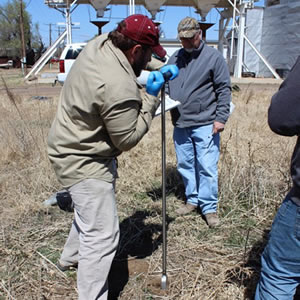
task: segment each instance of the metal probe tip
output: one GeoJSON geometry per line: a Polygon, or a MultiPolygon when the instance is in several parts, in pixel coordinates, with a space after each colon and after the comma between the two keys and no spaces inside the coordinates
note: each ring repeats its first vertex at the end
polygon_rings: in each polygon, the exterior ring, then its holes
{"type": "Polygon", "coordinates": [[[167,276],[166,275],[162,275],[161,282],[161,288],[162,290],[166,290],[167,288],[167,276]]]}

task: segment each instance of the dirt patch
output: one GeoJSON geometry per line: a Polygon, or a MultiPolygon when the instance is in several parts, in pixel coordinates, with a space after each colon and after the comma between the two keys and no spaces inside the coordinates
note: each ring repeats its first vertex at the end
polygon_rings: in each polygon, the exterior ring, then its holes
{"type": "Polygon", "coordinates": [[[170,278],[168,278],[167,283],[167,289],[163,290],[161,286],[161,275],[157,275],[153,276],[149,276],[147,282],[146,281],[147,291],[148,289],[151,293],[151,294],[159,296],[167,296],[168,294],[168,287],[170,283],[170,278]]]}
{"type": "MultiPolygon", "coordinates": [[[[115,260],[112,265],[109,277],[109,300],[117,300],[120,294],[129,280],[135,280],[138,282],[144,282],[144,290],[152,295],[161,296],[166,296],[169,291],[161,289],[161,279],[162,275],[159,273],[153,275],[149,274],[149,261],[146,259],[133,259],[135,258],[130,259],[121,261],[115,260]]],[[[168,286],[170,281],[170,277],[168,280],[168,286]]]]}

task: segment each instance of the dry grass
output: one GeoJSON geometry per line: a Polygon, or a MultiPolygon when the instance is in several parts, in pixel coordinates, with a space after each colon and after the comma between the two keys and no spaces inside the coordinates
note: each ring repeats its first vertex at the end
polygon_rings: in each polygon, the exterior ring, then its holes
{"type": "MultiPolygon", "coordinates": [[[[289,167],[291,153],[295,139],[278,137],[269,130],[266,119],[270,97],[276,90],[278,86],[244,86],[241,91],[234,93],[235,110],[222,134],[221,155],[219,170],[220,213],[223,225],[215,230],[208,229],[200,215],[195,214],[185,217],[176,217],[174,211],[183,201],[183,185],[176,171],[176,160],[172,142],[172,124],[167,123],[167,159],[168,271],[169,285],[167,291],[160,290],[161,268],[161,229],[161,197],[160,118],[155,119],[151,130],[137,147],[119,157],[119,172],[120,178],[117,182],[117,197],[121,231],[120,246],[110,274],[111,299],[221,299],[251,299],[259,274],[260,264],[259,260],[273,216],[285,193],[290,186],[289,167]]],[[[2,94],[0,98],[0,190],[1,202],[0,215],[1,219],[0,246],[0,299],[76,299],[76,272],[62,273],[56,269],[55,264],[62,250],[72,219],[72,214],[62,212],[56,207],[44,208],[42,202],[60,188],[49,163],[46,153],[46,136],[56,109],[57,96],[42,102],[12,95],[2,94]]]]}

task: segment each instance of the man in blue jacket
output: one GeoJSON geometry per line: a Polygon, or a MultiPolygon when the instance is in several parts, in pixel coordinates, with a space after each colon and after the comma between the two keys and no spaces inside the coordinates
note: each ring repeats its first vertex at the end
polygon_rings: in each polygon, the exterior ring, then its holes
{"type": "Polygon", "coordinates": [[[264,250],[261,260],[262,266],[260,279],[257,286],[255,300],[284,299],[293,299],[297,287],[300,283],[300,140],[299,136],[300,132],[300,91],[299,87],[300,77],[300,56],[287,78],[280,87],[279,90],[272,98],[268,113],[268,120],[271,130],[280,135],[287,136],[298,136],[296,145],[292,156],[291,165],[291,175],[293,184],[292,188],[281,205],[273,222],[268,243],[264,250]]]}
{"type": "Polygon", "coordinates": [[[176,64],[179,69],[179,76],[169,83],[168,92],[171,98],[181,101],[181,105],[171,111],[174,132],[173,136],[177,158],[177,168],[183,179],[185,187],[185,192],[187,203],[176,211],[180,215],[184,215],[200,209],[209,227],[216,227],[220,222],[217,214],[218,194],[218,176],[219,144],[219,133],[223,130],[230,113],[231,91],[230,75],[225,61],[221,53],[211,47],[207,46],[201,38],[201,32],[199,24],[194,18],[186,17],[178,24],[178,34],[183,47],[172,55],[167,64],[176,64]]]}

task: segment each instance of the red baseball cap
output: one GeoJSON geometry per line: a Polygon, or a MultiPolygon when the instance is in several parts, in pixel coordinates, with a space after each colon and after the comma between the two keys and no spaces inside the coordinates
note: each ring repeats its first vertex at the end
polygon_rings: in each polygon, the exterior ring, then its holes
{"type": "Polygon", "coordinates": [[[166,53],[164,49],[159,43],[159,31],[158,27],[154,24],[152,20],[147,17],[147,16],[139,14],[135,14],[128,17],[124,20],[126,27],[122,28],[118,25],[117,31],[121,33],[127,37],[141,44],[147,45],[151,46],[153,52],[161,58],[165,57],[166,53]]]}

